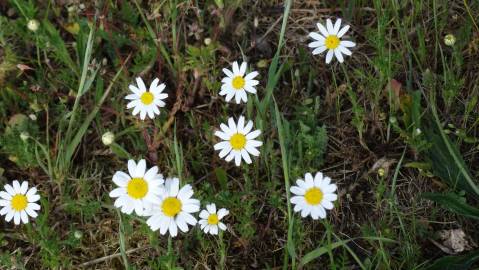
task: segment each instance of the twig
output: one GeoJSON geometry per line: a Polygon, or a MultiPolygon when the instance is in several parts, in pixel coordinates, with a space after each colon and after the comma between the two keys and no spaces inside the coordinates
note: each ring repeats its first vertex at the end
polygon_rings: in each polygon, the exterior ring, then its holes
{"type": "MultiPolygon", "coordinates": [[[[121,253],[116,253],[114,254],[98,258],[81,264],[77,267],[85,267],[99,263],[116,258],[121,256],[121,253]]],[[[133,253],[137,251],[149,248],[148,246],[146,247],[140,247],[128,250],[124,253],[128,254],[133,253]]]]}

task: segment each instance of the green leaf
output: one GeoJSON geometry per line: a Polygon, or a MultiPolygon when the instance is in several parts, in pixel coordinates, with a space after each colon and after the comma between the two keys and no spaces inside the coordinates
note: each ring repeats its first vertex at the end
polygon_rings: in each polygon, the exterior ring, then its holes
{"type": "Polygon", "coordinates": [[[215,174],[218,181],[220,185],[222,190],[227,190],[227,175],[226,171],[222,168],[216,168],[215,170],[215,174]]]}
{"type": "Polygon", "coordinates": [[[442,194],[438,193],[425,193],[421,195],[425,198],[435,202],[439,204],[443,207],[457,214],[472,218],[479,219],[479,209],[470,205],[466,203],[464,198],[453,193],[446,193],[442,194]]]}
{"type": "Polygon", "coordinates": [[[459,190],[464,190],[477,198],[479,197],[479,188],[473,179],[458,149],[458,146],[452,142],[444,131],[434,104],[431,101],[432,113],[433,119],[429,119],[430,127],[426,128],[424,133],[428,141],[431,142],[431,146],[425,153],[432,165],[433,173],[449,184],[451,186],[459,190]]]}
{"type": "Polygon", "coordinates": [[[479,249],[468,254],[460,256],[449,256],[443,257],[437,260],[431,265],[424,270],[467,270],[471,268],[472,264],[479,260],[479,249]]]}
{"type": "Polygon", "coordinates": [[[308,253],[304,256],[303,257],[300,262],[300,268],[310,262],[318,258],[332,250],[342,246],[348,247],[345,245],[351,241],[352,241],[360,239],[371,240],[375,240],[385,242],[390,242],[392,243],[397,242],[391,239],[379,237],[361,237],[357,238],[353,238],[345,240],[341,240],[333,243],[329,246],[327,247],[325,246],[319,247],[308,253]]]}

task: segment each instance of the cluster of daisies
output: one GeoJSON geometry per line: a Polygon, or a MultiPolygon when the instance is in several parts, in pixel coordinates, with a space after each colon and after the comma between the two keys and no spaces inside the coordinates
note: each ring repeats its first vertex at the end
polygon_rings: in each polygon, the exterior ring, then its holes
{"type": "Polygon", "coordinates": [[[179,178],[164,178],[157,166],[147,169],[146,161],[142,159],[137,164],[134,160],[129,160],[127,165],[128,169],[128,173],[117,171],[113,176],[113,181],[118,187],[110,192],[110,197],[115,198],[114,206],[118,208],[125,214],[132,214],[133,212],[137,215],[147,217],[147,224],[151,230],[155,231],[159,230],[161,235],[165,235],[168,232],[173,238],[177,235],[179,230],[184,233],[188,231],[190,226],[195,226],[198,222],[205,233],[218,234],[219,230],[226,230],[226,225],[220,221],[230,212],[223,208],[217,210],[215,204],[208,204],[205,209],[200,212],[200,221],[193,215],[200,211],[200,200],[193,198],[194,192],[191,185],[188,184],[181,186],[179,178]]]}
{"type": "MultiPolygon", "coordinates": [[[[110,197],[115,198],[114,206],[126,214],[134,214],[147,218],[146,224],[154,231],[159,230],[163,236],[168,232],[173,238],[179,231],[187,232],[190,226],[198,225],[206,233],[215,234],[228,228],[221,220],[230,212],[224,208],[218,209],[214,203],[207,204],[202,211],[199,199],[193,198],[194,192],[191,184],[181,185],[178,178],[164,178],[156,165],[147,170],[146,161],[142,159],[137,163],[130,159],[127,164],[128,173],[117,171],[112,178],[117,187],[109,193],[110,197]],[[199,219],[194,215],[199,212],[199,219]]],[[[256,157],[260,154],[258,147],[262,146],[262,141],[256,140],[261,135],[261,130],[253,130],[254,123],[241,115],[236,121],[232,116],[228,118],[227,124],[220,124],[220,129],[213,133],[221,140],[213,146],[219,153],[219,157],[229,162],[234,160],[235,166],[240,166],[243,160],[248,164],[252,163],[251,155],[256,157]]],[[[299,212],[302,217],[310,216],[314,219],[326,218],[326,210],[331,210],[337,198],[336,192],[337,186],[331,183],[331,179],[319,172],[314,175],[306,173],[303,179],[298,179],[295,185],[290,187],[291,197],[290,201],[294,206],[294,211],[299,212]]],[[[40,199],[36,187],[28,188],[28,181],[20,183],[16,180],[4,186],[4,191],[0,191],[0,215],[4,215],[7,222],[13,221],[15,224],[28,223],[30,218],[35,218],[41,206],[37,203],[40,199]]],[[[349,56],[353,53],[348,49],[357,46],[354,42],[342,39],[349,29],[349,25],[343,26],[340,18],[334,23],[328,18],[325,25],[318,23],[319,32],[312,32],[308,35],[315,40],[307,45],[313,49],[313,55],[326,53],[326,63],[330,64],[334,56],[342,64],[345,55],[349,56]]],[[[132,93],[126,96],[128,109],[133,109],[132,114],[145,121],[146,117],[151,119],[160,114],[160,108],[166,105],[165,100],[169,95],[164,92],[166,85],[157,79],[153,80],[148,89],[141,78],[136,78],[136,85],[128,85],[132,93]]],[[[257,94],[256,86],[260,83],[255,78],[260,74],[256,71],[247,72],[247,63],[233,62],[231,70],[224,67],[223,72],[226,76],[222,80],[220,96],[224,96],[227,103],[234,99],[235,104],[247,103],[248,94],[257,94]]]]}

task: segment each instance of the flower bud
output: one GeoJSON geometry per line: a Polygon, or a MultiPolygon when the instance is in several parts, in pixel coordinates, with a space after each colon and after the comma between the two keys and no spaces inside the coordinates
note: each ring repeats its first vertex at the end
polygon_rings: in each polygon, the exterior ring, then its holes
{"type": "Polygon", "coordinates": [[[114,142],[115,138],[115,134],[109,131],[103,134],[101,139],[102,139],[103,144],[107,146],[111,145],[114,142]]]}

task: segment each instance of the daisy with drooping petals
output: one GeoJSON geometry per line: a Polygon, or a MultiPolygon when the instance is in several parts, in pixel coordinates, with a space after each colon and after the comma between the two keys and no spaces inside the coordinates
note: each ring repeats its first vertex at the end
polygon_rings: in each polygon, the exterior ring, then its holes
{"type": "Polygon", "coordinates": [[[309,36],[316,40],[308,44],[308,46],[315,49],[312,51],[313,55],[320,54],[327,50],[326,59],[326,63],[329,64],[333,57],[333,55],[337,58],[340,63],[344,62],[343,54],[350,56],[352,53],[348,48],[357,46],[354,42],[344,40],[340,40],[350,28],[349,24],[341,28],[341,19],[337,19],[334,25],[330,19],[327,19],[326,27],[320,23],[317,23],[320,33],[315,32],[311,32],[309,36]]]}
{"type": "Polygon", "coordinates": [[[206,205],[206,209],[202,210],[199,215],[200,219],[198,223],[200,224],[201,228],[205,233],[209,233],[213,235],[217,235],[219,230],[226,231],[226,225],[220,221],[223,217],[229,214],[229,210],[222,208],[217,211],[215,203],[210,204],[206,205]]]}
{"type": "Polygon", "coordinates": [[[151,119],[160,114],[159,107],[164,107],[166,102],[162,101],[167,98],[169,94],[162,93],[166,86],[164,83],[158,85],[160,79],[156,78],[152,81],[149,89],[146,88],[145,84],[140,77],[136,78],[137,86],[129,85],[129,89],[134,93],[126,96],[124,99],[131,100],[127,105],[127,109],[134,108],[132,114],[136,115],[140,112],[140,119],[144,120],[147,114],[150,119],[151,119]]]}
{"type": "Polygon", "coordinates": [[[136,164],[132,159],[128,161],[128,174],[118,171],[113,175],[113,181],[118,187],[110,192],[109,197],[116,198],[114,205],[115,207],[120,208],[122,213],[131,214],[134,210],[137,215],[143,215],[148,203],[153,203],[159,200],[159,196],[164,182],[162,174],[158,174],[158,167],[155,166],[146,171],[146,161],[143,159],[136,164]]]}
{"type": "Polygon", "coordinates": [[[332,202],[337,201],[337,195],[334,193],[338,187],[334,184],[331,184],[331,179],[320,172],[318,172],[313,179],[312,173],[305,173],[305,180],[299,178],[296,182],[297,186],[293,186],[289,189],[294,195],[290,200],[292,204],[295,204],[294,211],[297,212],[301,212],[301,216],[305,217],[309,215],[315,220],[319,218],[324,219],[326,216],[326,210],[331,210],[334,206],[332,202]]]}
{"type": "Polygon", "coordinates": [[[174,238],[178,232],[178,228],[183,232],[189,231],[188,224],[193,226],[197,224],[197,219],[191,214],[198,212],[200,208],[200,201],[196,199],[191,198],[194,193],[192,188],[189,184],[179,188],[179,178],[167,178],[163,189],[160,195],[160,200],[150,205],[146,215],[149,216],[147,223],[151,230],[155,231],[159,229],[162,236],[168,232],[174,238]]]}
{"type": "Polygon", "coordinates": [[[256,70],[247,74],[246,75],[247,63],[243,62],[240,67],[236,61],[232,64],[232,71],[223,67],[223,71],[226,76],[222,80],[222,86],[219,95],[226,96],[225,99],[228,103],[234,96],[236,104],[243,102],[247,103],[247,96],[246,92],[256,94],[255,86],[259,84],[259,81],[253,79],[259,74],[256,70]]]}
{"type": "Polygon", "coordinates": [[[231,116],[228,120],[228,126],[224,124],[220,124],[221,131],[216,131],[215,135],[223,140],[223,141],[214,145],[214,150],[221,150],[218,157],[222,158],[227,157],[224,159],[228,162],[234,159],[236,166],[240,166],[242,158],[248,164],[252,163],[250,156],[250,154],[254,156],[259,156],[260,152],[256,148],[262,145],[262,141],[254,140],[261,134],[260,130],[251,131],[253,127],[253,123],[250,119],[245,126],[245,118],[241,116],[236,124],[231,116]]]}
{"type": "Polygon", "coordinates": [[[28,189],[28,182],[24,181],[20,184],[17,180],[13,180],[12,185],[6,184],[4,187],[5,191],[0,191],[0,207],[3,207],[0,211],[0,215],[6,215],[5,220],[9,223],[13,218],[14,224],[19,225],[21,222],[25,224],[29,222],[29,216],[32,218],[36,218],[38,214],[36,211],[40,210],[40,205],[36,203],[40,198],[35,187],[28,189]]]}

